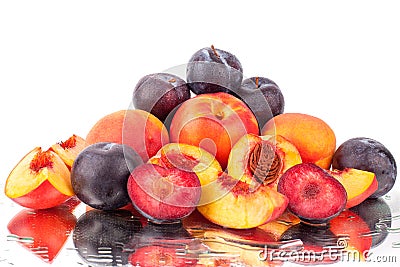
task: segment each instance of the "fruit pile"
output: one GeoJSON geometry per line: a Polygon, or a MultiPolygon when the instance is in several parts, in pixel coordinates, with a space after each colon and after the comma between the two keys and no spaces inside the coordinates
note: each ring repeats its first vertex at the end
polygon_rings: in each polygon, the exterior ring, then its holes
{"type": "Polygon", "coordinates": [[[325,224],[349,208],[358,205],[368,198],[379,198],[391,190],[396,179],[397,169],[394,158],[388,149],[378,141],[366,137],[353,138],[336,147],[335,133],[326,122],[314,116],[300,113],[284,113],[284,97],[278,85],[266,77],[254,77],[243,80],[243,70],[237,56],[212,46],[198,50],[187,63],[186,80],[171,73],[157,73],[148,75],[139,80],[133,92],[132,101],[135,109],[120,110],[102,117],[91,129],[85,139],[75,136],[44,151],[38,147],[27,154],[10,173],[5,186],[5,194],[17,203],[27,208],[44,209],[59,205],[74,195],[90,207],[100,210],[115,210],[131,204],[145,217],[156,223],[169,223],[181,220],[196,209],[211,222],[228,228],[243,229],[254,228],[272,221],[289,211],[304,222],[314,225],[325,224]]]}

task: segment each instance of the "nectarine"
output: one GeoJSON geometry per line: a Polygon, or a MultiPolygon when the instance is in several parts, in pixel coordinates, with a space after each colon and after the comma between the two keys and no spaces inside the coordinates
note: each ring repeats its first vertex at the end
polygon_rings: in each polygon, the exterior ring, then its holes
{"type": "Polygon", "coordinates": [[[261,135],[281,135],[294,145],[300,153],[303,162],[308,163],[313,163],[325,169],[329,169],[336,146],[336,137],[332,129],[326,122],[319,118],[310,115],[298,113],[284,113],[276,116],[265,124],[261,131],[261,135]]]}
{"type": "Polygon", "coordinates": [[[164,125],[158,118],[146,111],[135,109],[137,110],[120,110],[107,115],[98,120],[86,136],[86,140],[88,144],[93,144],[99,142],[110,142],[129,145],[140,155],[143,161],[147,161],[150,157],[154,156],[163,145],[169,142],[169,137],[168,132],[164,125]]]}
{"type": "Polygon", "coordinates": [[[224,169],[226,168],[229,154],[232,147],[242,136],[248,133],[258,134],[259,132],[257,120],[251,110],[247,107],[245,103],[230,94],[219,92],[199,95],[186,101],[179,107],[174,116],[171,123],[170,132],[172,142],[191,144],[202,148],[214,155],[224,169]]]}

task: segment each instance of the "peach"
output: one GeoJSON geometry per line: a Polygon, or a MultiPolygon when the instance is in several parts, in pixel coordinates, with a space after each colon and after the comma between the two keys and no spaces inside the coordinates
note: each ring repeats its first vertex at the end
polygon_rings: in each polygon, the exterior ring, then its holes
{"type": "Polygon", "coordinates": [[[14,168],[9,175],[6,181],[5,190],[5,194],[11,199],[22,206],[33,209],[47,209],[61,204],[74,195],[70,178],[70,171],[61,158],[51,150],[43,151],[40,147],[36,147],[26,155],[22,159],[14,168]]]}
{"type": "Polygon", "coordinates": [[[52,150],[59,155],[61,159],[62,159],[69,169],[71,169],[73,163],[78,154],[87,146],[86,142],[83,138],[78,136],[74,134],[70,138],[65,141],[60,142],[55,144],[51,146],[51,150],[52,150]]]}
{"type": "Polygon", "coordinates": [[[258,184],[263,183],[276,189],[279,178],[286,170],[293,166],[302,162],[300,155],[296,147],[284,138],[280,136],[259,136],[252,134],[246,134],[234,145],[229,155],[227,171],[229,175],[244,182],[257,186],[258,184]]]}
{"type": "Polygon", "coordinates": [[[163,145],[169,142],[169,138],[168,131],[160,120],[153,115],[145,111],[136,109],[137,110],[121,110],[107,115],[98,120],[86,136],[86,140],[88,144],[93,144],[99,142],[110,142],[129,145],[131,147],[140,155],[143,161],[147,161],[150,157],[154,156],[163,145]]]}
{"type": "Polygon", "coordinates": [[[329,169],[336,146],[336,137],[332,129],[326,122],[319,118],[310,115],[298,113],[285,113],[276,116],[265,124],[261,131],[261,135],[281,135],[294,145],[300,153],[303,162],[308,163],[313,163],[325,169],[329,169]]]}
{"type": "Polygon", "coordinates": [[[184,143],[201,147],[215,156],[224,170],[226,168],[230,151],[233,145],[244,135],[248,133],[258,134],[259,130],[257,121],[251,110],[247,107],[245,103],[230,94],[220,92],[218,93],[202,94],[185,101],[178,109],[172,119],[170,130],[171,142],[184,143]]]}
{"type": "Polygon", "coordinates": [[[174,143],[170,143],[163,146],[156,155],[149,159],[149,163],[156,164],[168,168],[179,168],[191,172],[195,172],[199,179],[202,187],[202,192],[199,204],[200,205],[206,204],[215,200],[207,193],[208,188],[212,186],[212,182],[214,182],[222,171],[222,169],[219,163],[215,158],[215,157],[202,148],[193,145],[174,143]]]}
{"type": "Polygon", "coordinates": [[[286,197],[269,187],[261,185],[254,190],[246,183],[231,177],[223,172],[207,191],[207,194],[218,199],[208,204],[202,205],[197,207],[198,211],[206,218],[212,222],[223,227],[239,229],[246,229],[256,227],[280,216],[286,208],[288,201],[286,197]]]}
{"type": "Polygon", "coordinates": [[[361,203],[375,192],[378,188],[378,182],[374,173],[366,171],[356,169],[352,168],[346,168],[343,170],[333,170],[328,172],[339,181],[344,187],[347,193],[347,201],[346,208],[350,208],[355,206],[361,203]]]}

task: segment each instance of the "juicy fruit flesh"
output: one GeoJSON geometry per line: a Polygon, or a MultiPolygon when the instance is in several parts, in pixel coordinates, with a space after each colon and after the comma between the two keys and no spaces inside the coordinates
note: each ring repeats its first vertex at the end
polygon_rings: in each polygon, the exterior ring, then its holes
{"type": "Polygon", "coordinates": [[[69,196],[74,195],[70,179],[70,171],[60,157],[51,150],[43,151],[40,147],[36,147],[26,155],[23,158],[15,167],[11,172],[6,181],[5,192],[8,197],[13,198],[17,198],[25,195],[29,193],[40,186],[44,181],[48,180],[50,184],[56,188],[60,193],[69,196]]]}
{"type": "Polygon", "coordinates": [[[338,215],[345,207],[347,199],[347,194],[344,187],[333,177],[326,172],[322,168],[310,163],[304,163],[294,166],[281,176],[278,186],[278,191],[289,197],[289,210],[306,221],[324,222],[338,215]]]}

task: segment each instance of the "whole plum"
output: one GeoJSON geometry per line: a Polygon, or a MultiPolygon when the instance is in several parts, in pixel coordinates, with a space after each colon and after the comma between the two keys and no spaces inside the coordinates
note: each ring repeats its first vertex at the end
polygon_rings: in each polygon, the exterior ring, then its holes
{"type": "Polygon", "coordinates": [[[353,168],[368,171],[375,173],[378,183],[378,189],[369,198],[377,198],[382,196],[389,192],[395,184],[397,173],[397,166],[394,158],[390,151],[381,143],[373,139],[364,137],[356,137],[348,140],[341,144],[333,155],[332,166],[335,169],[341,170],[345,168],[353,168]]]}
{"type": "Polygon", "coordinates": [[[71,171],[71,181],[74,192],[79,199],[86,204],[96,209],[103,210],[115,210],[128,204],[130,200],[127,190],[127,182],[132,170],[142,163],[142,159],[133,149],[126,145],[106,142],[101,142],[90,145],[86,148],[78,155],[73,164],[71,171]]]}
{"type": "Polygon", "coordinates": [[[190,90],[184,80],[175,75],[167,73],[153,73],[145,76],[139,80],[133,91],[133,104],[136,109],[144,110],[152,114],[162,121],[166,119],[171,112],[175,108],[185,101],[190,98],[190,90]]]}

